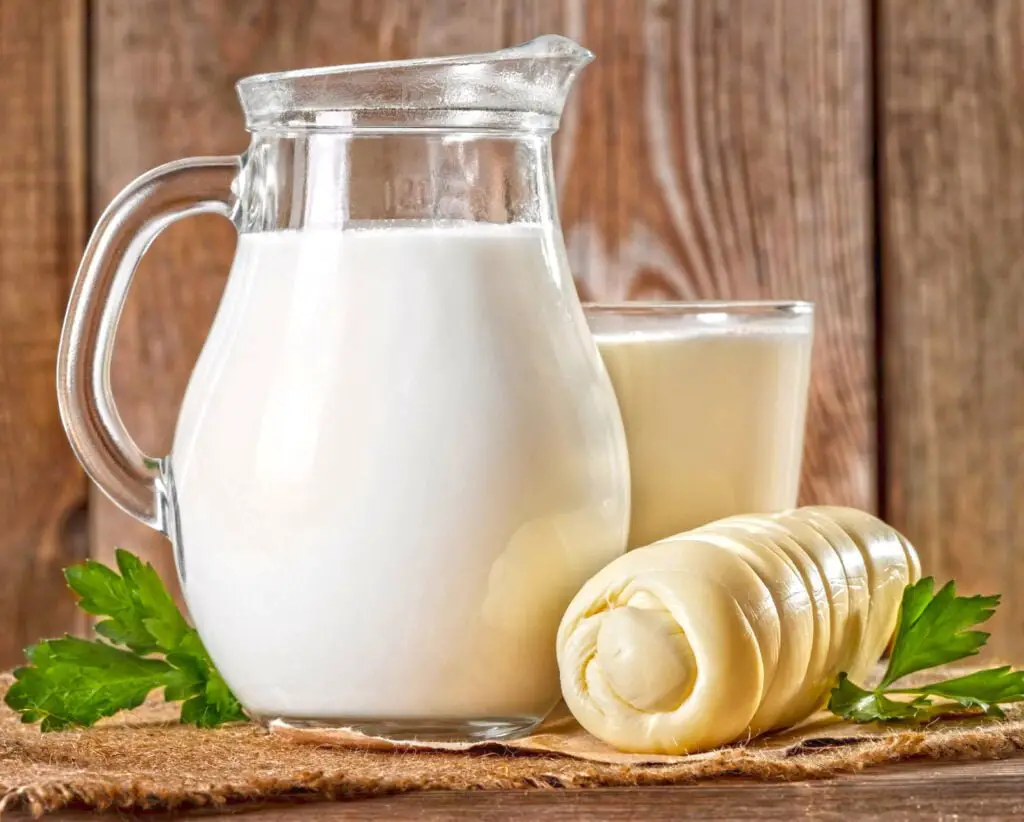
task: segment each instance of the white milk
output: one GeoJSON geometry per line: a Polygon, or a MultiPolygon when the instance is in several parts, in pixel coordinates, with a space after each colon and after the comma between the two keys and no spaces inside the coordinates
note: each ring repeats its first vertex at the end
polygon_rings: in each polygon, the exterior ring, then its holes
{"type": "Polygon", "coordinates": [[[260,716],[349,722],[435,718],[540,718],[559,698],[554,646],[558,618],[581,583],[624,549],[628,518],[628,472],[620,418],[560,257],[558,243],[535,227],[414,225],[242,235],[222,305],[186,393],[171,457],[180,519],[179,557],[188,605],[215,662],[246,707],[260,716]]]}
{"type": "Polygon", "coordinates": [[[799,482],[812,341],[810,317],[802,317],[783,327],[769,323],[734,326],[597,333],[598,345],[613,382],[625,423],[632,477],[632,507],[629,548],[638,547],[732,514],[776,511],[796,505],[799,482]]]}

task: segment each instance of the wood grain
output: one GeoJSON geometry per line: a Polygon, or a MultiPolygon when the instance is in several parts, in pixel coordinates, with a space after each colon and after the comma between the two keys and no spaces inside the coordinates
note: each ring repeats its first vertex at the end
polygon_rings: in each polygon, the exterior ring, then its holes
{"type": "Polygon", "coordinates": [[[881,5],[882,149],[885,439],[887,445],[889,516],[919,547],[925,569],[940,578],[954,577],[964,591],[1007,594],[992,627],[992,652],[1021,661],[1024,650],[1024,290],[1024,95],[1024,5],[1014,0],[987,2],[885,0],[881,5]]]}
{"type": "MultiPolygon", "coordinates": [[[[554,30],[575,37],[597,51],[600,60],[583,76],[557,140],[556,167],[570,256],[584,294],[596,298],[647,297],[810,298],[820,306],[804,498],[875,508],[872,288],[868,164],[866,1],[821,0],[810,7],[801,0],[688,3],[659,0],[506,0],[489,4],[411,0],[276,3],[259,0],[226,3],[96,0],[94,11],[94,201],[102,207],[134,176],[161,162],[190,154],[240,151],[246,141],[231,84],[245,74],[282,68],[491,49],[554,30]]],[[[230,261],[234,241],[229,225],[209,217],[173,227],[156,245],[143,264],[122,322],[114,364],[114,387],[125,420],[142,445],[154,453],[166,452],[186,378],[208,328],[230,261]]],[[[170,554],[159,537],[132,523],[96,495],[92,512],[94,552],[106,559],[116,543],[151,557],[171,576],[170,554]]]]}
{"type": "MultiPolygon", "coordinates": [[[[842,822],[872,822],[882,818],[896,822],[923,822],[938,819],[1018,820],[1024,812],[1024,797],[1019,789],[1024,775],[1024,758],[996,762],[904,764],[852,776],[811,782],[772,783],[726,780],[684,787],[616,789],[417,793],[376,799],[288,806],[281,804],[255,809],[244,805],[245,816],[207,811],[188,814],[122,815],[127,820],[238,818],[255,821],[318,822],[322,820],[472,820],[478,822],[527,819],[548,822],[578,822],[582,820],[642,820],[649,822],[673,820],[779,820],[812,819],[842,822]]],[[[70,812],[46,817],[54,822],[82,822],[96,815],[70,812]]],[[[28,819],[23,814],[11,819],[28,819]]]]}
{"type": "Polygon", "coordinates": [[[876,506],[872,234],[870,160],[870,90],[868,2],[837,0],[765,2],[761,0],[709,0],[698,2],[622,0],[588,3],[581,38],[598,56],[571,104],[558,155],[563,217],[571,261],[588,295],[598,299],[647,298],[813,299],[817,304],[817,335],[802,498],[808,502],[840,502],[868,509],[876,506]]]}
{"type": "Polygon", "coordinates": [[[54,377],[57,343],[71,277],[83,246],[85,226],[84,128],[81,109],[84,98],[84,5],[78,0],[4,0],[0,5],[0,100],[4,106],[0,124],[0,324],[0,636],[0,670],[21,659],[21,648],[43,636],[57,634],[76,627],[75,607],[63,584],[62,567],[86,554],[84,513],[85,483],[63,433],[56,406],[54,377]]]}

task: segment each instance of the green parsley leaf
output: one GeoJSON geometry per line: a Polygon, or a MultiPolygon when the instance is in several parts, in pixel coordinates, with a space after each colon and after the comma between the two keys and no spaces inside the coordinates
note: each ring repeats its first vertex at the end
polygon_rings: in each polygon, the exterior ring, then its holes
{"type": "Polygon", "coordinates": [[[976,655],[989,637],[988,633],[971,629],[990,619],[999,603],[999,596],[957,597],[954,582],[949,582],[934,594],[934,580],[929,577],[907,586],[904,593],[888,666],[878,686],[868,689],[851,682],[846,673],[841,673],[828,703],[829,710],[845,719],[856,722],[891,721],[924,721],[955,704],[996,716],[1004,716],[999,704],[1024,700],[1024,672],[1014,671],[1008,666],[979,671],[964,676],[906,688],[891,688],[893,684],[906,675],[976,655]]]}
{"type": "Polygon", "coordinates": [[[979,671],[961,677],[944,680],[916,688],[918,692],[952,699],[965,707],[978,708],[992,715],[1003,716],[998,704],[1024,701],[1024,671],[1014,671],[1008,665],[996,668],[979,671]]]}
{"type": "Polygon", "coordinates": [[[96,632],[114,643],[127,647],[140,654],[149,654],[158,650],[158,646],[144,623],[145,617],[129,591],[127,582],[114,571],[101,563],[91,560],[65,569],[64,574],[70,588],[80,597],[79,607],[88,614],[110,617],[97,623],[96,632]]]}
{"type": "Polygon", "coordinates": [[[892,700],[879,691],[864,689],[854,683],[842,672],[832,693],[829,705],[829,710],[849,720],[856,722],[888,721],[917,718],[920,709],[929,703],[926,696],[907,702],[892,700]]]}
{"type": "Polygon", "coordinates": [[[225,722],[242,721],[247,718],[242,707],[215,667],[196,631],[191,628],[179,646],[179,651],[166,658],[182,675],[182,699],[187,699],[182,709],[182,721],[202,727],[214,727],[225,722]]]}
{"type": "Polygon", "coordinates": [[[14,671],[15,681],[4,698],[8,706],[20,713],[24,722],[41,721],[44,731],[91,725],[101,718],[141,705],[151,691],[161,686],[172,669],[165,661],[146,657],[102,643],[69,637],[41,642],[26,652],[31,665],[14,671]]]}
{"type": "Polygon", "coordinates": [[[957,597],[954,581],[949,582],[936,594],[932,594],[934,581],[928,576],[905,590],[901,607],[901,614],[888,667],[882,681],[883,687],[911,673],[974,656],[988,640],[989,633],[969,629],[989,619],[999,604],[1000,596],[957,597]]]}
{"type": "Polygon", "coordinates": [[[88,613],[105,618],[95,626],[103,640],[91,641],[70,637],[45,641],[25,651],[30,664],[15,671],[15,680],[4,700],[26,722],[40,722],[43,731],[90,726],[100,719],[140,705],[151,691],[162,687],[167,701],[184,701],[180,721],[206,727],[247,719],[243,709],[217,670],[196,631],[185,620],[153,567],[126,551],[117,550],[116,560],[119,573],[92,559],[64,571],[69,586],[80,597],[79,606],[88,613]]]}
{"type": "Polygon", "coordinates": [[[192,630],[180,612],[156,571],[150,563],[144,563],[137,557],[126,551],[118,549],[115,555],[119,569],[133,599],[143,616],[143,623],[160,650],[165,653],[171,653],[177,649],[185,636],[192,630]]]}

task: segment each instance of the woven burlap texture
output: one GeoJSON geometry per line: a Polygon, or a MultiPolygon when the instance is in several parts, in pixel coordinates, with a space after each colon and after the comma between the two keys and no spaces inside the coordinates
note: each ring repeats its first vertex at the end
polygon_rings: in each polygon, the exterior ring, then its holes
{"type": "MultiPolygon", "coordinates": [[[[674,785],[733,775],[778,780],[820,778],[905,759],[1001,759],[1024,747],[1024,710],[1012,705],[1005,721],[981,719],[937,721],[924,728],[857,726],[817,717],[801,729],[690,757],[622,757],[583,732],[568,719],[557,719],[533,737],[510,748],[492,744],[465,751],[368,750],[352,748],[346,739],[321,732],[270,732],[256,725],[238,725],[216,730],[200,730],[175,723],[177,707],[153,701],[132,712],[111,719],[90,730],[42,734],[0,704],[0,810],[28,809],[37,814],[68,807],[133,810],[193,807],[311,796],[334,799],[352,799],[406,791],[529,788],[582,788],[599,786],[674,785]]],[[[0,695],[9,687],[10,677],[0,674],[0,695]]]]}

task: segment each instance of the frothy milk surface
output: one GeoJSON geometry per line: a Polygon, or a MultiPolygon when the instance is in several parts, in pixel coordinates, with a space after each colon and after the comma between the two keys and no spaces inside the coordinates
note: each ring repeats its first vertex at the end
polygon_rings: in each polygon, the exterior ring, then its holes
{"type": "Polygon", "coordinates": [[[559,698],[553,639],[560,615],[581,583],[623,550],[628,524],[628,473],[619,417],[575,299],[558,242],[537,226],[415,225],[242,235],[218,315],[186,393],[170,460],[180,515],[179,556],[188,606],[216,664],[244,704],[259,716],[326,719],[543,716],[559,698]]]}
{"type": "Polygon", "coordinates": [[[810,316],[785,325],[771,322],[671,329],[596,332],[598,345],[616,391],[625,424],[632,475],[632,508],[629,547],[639,547],[731,514],[778,511],[795,505],[798,492],[812,340],[810,316]]]}

